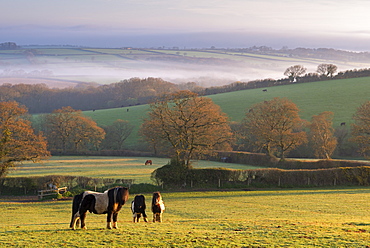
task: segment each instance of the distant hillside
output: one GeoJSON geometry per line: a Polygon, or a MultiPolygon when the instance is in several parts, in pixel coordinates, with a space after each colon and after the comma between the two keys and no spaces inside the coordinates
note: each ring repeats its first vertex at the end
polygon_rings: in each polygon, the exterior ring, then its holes
{"type": "Polygon", "coordinates": [[[73,81],[102,84],[108,84],[135,77],[144,78],[153,77],[176,83],[195,82],[203,87],[218,86],[232,83],[236,81],[248,81],[267,78],[280,79],[287,67],[298,64],[305,66],[309,72],[314,72],[320,63],[332,63],[338,65],[338,72],[356,68],[366,68],[370,62],[370,53],[358,53],[324,48],[318,49],[297,48],[293,49],[281,49],[277,50],[267,47],[258,47],[231,49],[180,49],[175,47],[170,49],[159,49],[123,48],[111,49],[97,48],[59,47],[36,46],[30,47],[17,47],[13,49],[0,50],[0,65],[3,70],[0,69],[0,77],[30,78],[35,77],[49,78],[50,80],[61,79],[67,81],[52,82],[51,87],[69,87],[73,81]]]}
{"type": "MultiPolygon", "coordinates": [[[[245,113],[253,104],[277,97],[285,97],[293,101],[299,107],[301,117],[309,121],[311,117],[325,111],[330,111],[334,112],[334,127],[338,127],[344,121],[349,129],[352,122],[352,116],[360,105],[366,101],[370,100],[369,96],[370,88],[370,77],[364,77],[362,78],[323,81],[308,83],[287,85],[270,87],[265,91],[258,89],[244,90],[208,96],[229,116],[231,121],[239,121],[244,118],[245,113]]],[[[113,123],[117,119],[123,119],[131,122],[135,127],[132,134],[126,142],[126,146],[130,148],[135,148],[140,147],[137,132],[148,109],[148,105],[142,105],[125,108],[118,108],[94,111],[85,111],[84,113],[96,120],[99,125],[104,125],[113,123]]]]}

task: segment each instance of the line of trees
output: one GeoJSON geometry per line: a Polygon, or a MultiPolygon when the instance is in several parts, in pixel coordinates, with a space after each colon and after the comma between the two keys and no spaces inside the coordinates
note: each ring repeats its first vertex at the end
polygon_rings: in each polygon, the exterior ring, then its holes
{"type": "MultiPolygon", "coordinates": [[[[221,113],[217,108],[213,108],[214,103],[209,100],[202,108],[189,103],[203,101],[204,97],[200,97],[190,92],[182,92],[181,94],[169,96],[151,104],[151,111],[141,128],[141,133],[153,147],[157,154],[165,153],[176,158],[176,161],[188,166],[191,159],[196,158],[218,148],[214,145],[224,144],[221,150],[231,146],[235,149],[258,152],[263,152],[273,160],[284,160],[288,153],[305,146],[308,152],[303,157],[313,157],[325,159],[330,159],[339,143],[343,144],[345,136],[332,127],[333,112],[326,112],[313,116],[311,122],[303,120],[299,117],[297,105],[285,98],[276,98],[256,104],[248,110],[242,122],[232,124],[232,136],[221,113]],[[213,115],[213,119],[209,119],[209,115],[213,115]]],[[[354,117],[355,123],[352,129],[352,136],[351,141],[359,145],[361,154],[368,156],[370,147],[369,123],[370,115],[370,102],[360,106],[354,117]]]]}
{"type": "MultiPolygon", "coordinates": [[[[284,160],[288,153],[306,145],[312,153],[304,156],[330,159],[338,144],[343,141],[345,135],[337,135],[332,126],[333,113],[325,112],[313,117],[310,123],[300,119],[297,106],[289,100],[284,98],[276,98],[256,104],[246,112],[245,117],[241,123],[230,125],[226,116],[211,99],[188,91],[179,92],[165,95],[151,104],[149,113],[141,127],[140,132],[157,155],[165,155],[175,158],[174,163],[185,168],[191,168],[190,161],[211,154],[217,150],[226,151],[234,149],[263,152],[272,160],[284,160]]],[[[49,150],[66,154],[72,152],[76,153],[88,150],[99,150],[103,149],[116,150],[122,149],[123,143],[132,131],[132,127],[127,121],[117,120],[111,125],[103,128],[98,126],[94,121],[84,116],[81,111],[77,111],[70,107],[65,107],[54,111],[43,118],[39,130],[35,131],[27,117],[27,109],[16,102],[0,102],[0,177],[6,174],[8,168],[24,160],[39,160],[50,156],[49,150]]],[[[370,156],[370,100],[359,107],[354,116],[354,122],[350,140],[358,145],[359,152],[365,156],[370,156]]]]}
{"type": "Polygon", "coordinates": [[[145,104],[151,101],[156,97],[165,93],[175,92],[179,90],[179,86],[163,80],[159,78],[147,78],[145,79],[135,78],[130,79],[107,85],[97,86],[89,86],[81,88],[77,87],[73,88],[52,89],[44,84],[37,84],[33,85],[27,84],[18,84],[14,85],[8,84],[4,84],[0,86],[0,101],[16,101],[23,105],[27,106],[29,113],[50,113],[56,109],[68,106],[72,107],[73,109],[86,110],[103,109],[135,105],[140,104],[145,104]]]}

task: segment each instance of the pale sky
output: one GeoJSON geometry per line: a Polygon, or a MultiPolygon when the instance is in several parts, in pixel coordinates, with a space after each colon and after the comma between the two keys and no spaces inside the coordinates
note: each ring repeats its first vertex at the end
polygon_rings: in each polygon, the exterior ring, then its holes
{"type": "Polygon", "coordinates": [[[370,51],[370,1],[364,0],[328,0],[324,1],[314,0],[163,0],[0,0],[0,42],[13,41],[20,45],[37,44],[63,44],[108,47],[121,47],[125,46],[144,47],[171,46],[186,47],[247,47],[255,45],[260,46],[265,45],[279,48],[283,46],[293,47],[328,47],[360,51],[370,51]]]}

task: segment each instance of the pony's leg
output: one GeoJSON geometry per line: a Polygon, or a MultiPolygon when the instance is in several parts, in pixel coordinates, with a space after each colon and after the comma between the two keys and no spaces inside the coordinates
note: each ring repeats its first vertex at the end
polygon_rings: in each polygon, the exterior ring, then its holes
{"type": "Polygon", "coordinates": [[[136,213],[133,213],[133,222],[135,223],[137,215],[136,213]]]}
{"type": "Polygon", "coordinates": [[[143,212],[143,218],[145,222],[148,222],[146,212],[145,214],[145,209],[143,212]]]}
{"type": "Polygon", "coordinates": [[[107,229],[112,229],[112,227],[111,222],[107,222],[107,229]]]}
{"type": "Polygon", "coordinates": [[[112,219],[112,211],[108,211],[107,218],[107,229],[112,229],[111,223],[112,219]]]}
{"type": "Polygon", "coordinates": [[[158,216],[158,220],[161,224],[162,220],[162,213],[159,213],[158,216]]]}
{"type": "Polygon", "coordinates": [[[156,221],[156,215],[157,214],[153,213],[153,223],[157,222],[156,221]]]}
{"type": "Polygon", "coordinates": [[[83,212],[85,213],[80,213],[81,228],[83,229],[87,229],[85,222],[86,214],[87,216],[87,211],[83,212]]]}
{"type": "Polygon", "coordinates": [[[118,229],[117,223],[118,217],[118,213],[113,213],[113,227],[114,229],[118,229]]]}

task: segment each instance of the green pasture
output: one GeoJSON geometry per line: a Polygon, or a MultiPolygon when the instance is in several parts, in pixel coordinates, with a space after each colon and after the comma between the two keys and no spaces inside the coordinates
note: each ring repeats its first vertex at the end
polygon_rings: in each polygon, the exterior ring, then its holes
{"type": "Polygon", "coordinates": [[[253,104],[273,99],[275,97],[285,97],[291,100],[300,108],[300,117],[309,121],[313,115],[317,115],[325,111],[330,111],[334,113],[334,126],[338,126],[341,122],[351,123],[353,115],[358,107],[365,102],[370,100],[369,94],[370,90],[370,77],[324,81],[278,86],[270,87],[266,88],[268,92],[264,92],[260,89],[245,90],[220,94],[210,96],[214,102],[220,106],[225,113],[229,116],[232,121],[239,121],[244,117],[245,113],[253,104]]]}
{"type": "MultiPolygon", "coordinates": [[[[47,160],[41,163],[23,162],[23,164],[17,167],[11,168],[7,177],[22,177],[41,176],[52,175],[75,176],[81,176],[99,178],[130,179],[135,179],[135,184],[144,183],[153,183],[150,178],[152,172],[156,169],[163,166],[169,162],[169,158],[121,157],[85,156],[54,156],[47,160]],[[153,161],[153,165],[143,165],[147,159],[151,159],[153,161]]],[[[193,161],[194,168],[216,168],[220,167],[234,169],[251,169],[260,168],[260,167],[237,164],[198,160],[200,161],[193,161]]]]}
{"type": "MultiPolygon", "coordinates": [[[[315,82],[269,87],[267,92],[263,92],[262,89],[252,89],[219,94],[208,96],[217,104],[221,107],[222,111],[226,113],[231,121],[241,121],[244,117],[246,112],[250,109],[253,104],[273,99],[275,97],[285,97],[291,100],[300,108],[300,117],[309,121],[313,115],[317,115],[325,111],[330,111],[334,113],[334,127],[338,127],[340,123],[345,122],[348,128],[353,121],[352,117],[358,107],[365,102],[370,100],[369,94],[370,90],[370,77],[315,82]]],[[[129,121],[135,128],[125,144],[129,148],[141,146],[138,136],[138,131],[145,115],[149,109],[149,105],[142,105],[125,108],[119,108],[94,111],[85,111],[84,114],[91,117],[100,125],[107,125],[112,123],[117,119],[121,119],[129,121]]]]}
{"type": "MultiPolygon", "coordinates": [[[[161,192],[166,206],[162,223],[143,222],[132,223],[132,215],[128,203],[123,207],[118,218],[118,229],[114,230],[105,229],[107,217],[100,215],[88,214],[86,220],[87,230],[78,229],[74,231],[69,229],[71,206],[71,200],[38,202],[21,202],[22,199],[0,198],[0,210],[2,214],[2,220],[0,224],[0,242],[2,247],[367,247],[370,243],[370,221],[369,212],[370,188],[344,188],[340,189],[263,190],[251,191],[185,192],[172,193],[168,192],[161,192]]],[[[147,203],[151,201],[151,194],[145,194],[147,203]]],[[[150,216],[150,206],[146,213],[150,216]]],[[[129,202],[134,198],[131,194],[129,202]]]]}

